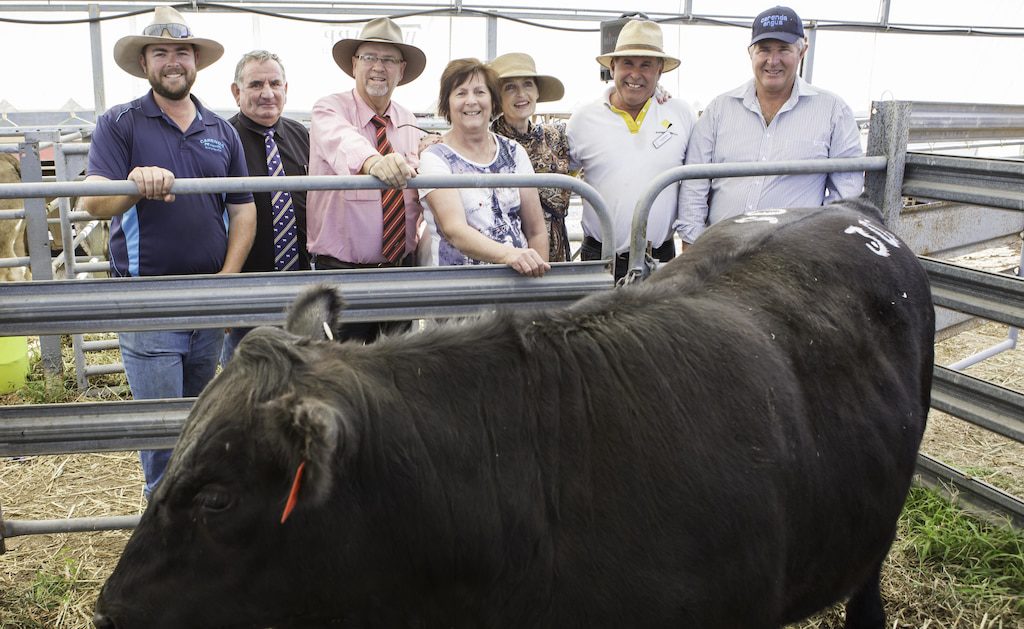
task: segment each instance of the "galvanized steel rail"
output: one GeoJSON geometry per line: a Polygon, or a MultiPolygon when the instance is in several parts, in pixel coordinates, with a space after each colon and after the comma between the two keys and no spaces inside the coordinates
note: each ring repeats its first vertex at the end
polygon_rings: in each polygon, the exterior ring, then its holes
{"type": "Polygon", "coordinates": [[[1012,210],[1024,210],[1024,162],[1011,160],[934,155],[919,153],[907,153],[902,191],[905,196],[965,203],[1012,210]]]}
{"type": "Polygon", "coordinates": [[[949,496],[951,501],[969,507],[983,517],[991,518],[995,514],[1004,514],[1016,528],[1024,529],[1024,501],[979,479],[973,477],[922,452],[918,457],[916,475],[923,484],[949,496]]]}
{"type": "Polygon", "coordinates": [[[931,407],[944,412],[1024,444],[1024,394],[968,375],[936,364],[933,373],[933,382],[931,394],[931,407]]]}
{"type": "Polygon", "coordinates": [[[929,276],[933,301],[937,305],[1020,328],[1024,327],[1024,278],[968,268],[929,257],[918,256],[929,276]]]}
{"type": "MultiPolygon", "coordinates": [[[[408,187],[416,189],[425,188],[455,189],[463,188],[504,187],[528,188],[549,187],[567,189],[578,194],[589,202],[598,216],[603,242],[602,258],[610,260],[614,255],[614,243],[612,221],[605,202],[596,189],[578,178],[557,174],[455,174],[449,175],[420,175],[408,181],[408,187]]],[[[352,176],[223,177],[213,178],[184,178],[174,180],[171,191],[175,194],[267,192],[286,190],[292,191],[374,189],[387,189],[387,185],[369,175],[352,176]]],[[[138,195],[138,188],[132,181],[114,181],[62,182],[39,182],[0,184],[0,198],[23,198],[128,195],[138,195]]]]}
{"type": "Polygon", "coordinates": [[[883,156],[872,157],[796,160],[773,162],[743,162],[683,165],[663,172],[651,179],[645,192],[638,200],[634,211],[631,232],[631,242],[628,269],[642,270],[643,258],[646,247],[646,227],[651,207],[662,190],[675,183],[684,180],[750,176],[869,171],[885,171],[888,160],[883,156]]]}
{"type": "Polygon", "coordinates": [[[0,456],[49,455],[173,448],[196,398],[171,399],[6,406],[0,406],[0,456]]]}
{"type": "Polygon", "coordinates": [[[336,285],[348,305],[342,316],[345,322],[434,318],[476,313],[486,308],[538,308],[566,305],[592,293],[612,288],[613,279],[604,261],[555,263],[543,278],[528,278],[503,265],[253,273],[226,275],[178,276],[46,281],[7,284],[3,289],[4,298],[0,302],[0,336],[55,334],[268,325],[283,324],[285,309],[304,288],[317,284],[336,285]]]}

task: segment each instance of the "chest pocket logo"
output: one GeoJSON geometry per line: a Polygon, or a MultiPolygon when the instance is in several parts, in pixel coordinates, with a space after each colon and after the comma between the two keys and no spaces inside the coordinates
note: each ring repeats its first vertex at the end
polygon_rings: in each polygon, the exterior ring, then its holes
{"type": "Polygon", "coordinates": [[[222,153],[226,152],[226,145],[223,141],[213,138],[203,138],[198,141],[205,149],[213,152],[222,153]]]}

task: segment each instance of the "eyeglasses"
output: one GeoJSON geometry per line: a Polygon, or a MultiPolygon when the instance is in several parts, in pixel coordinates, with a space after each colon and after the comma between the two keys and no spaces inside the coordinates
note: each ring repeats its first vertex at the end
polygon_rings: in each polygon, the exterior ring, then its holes
{"type": "Polygon", "coordinates": [[[405,60],[393,57],[383,57],[371,54],[362,54],[360,55],[355,55],[356,58],[372,66],[375,65],[379,61],[383,63],[388,68],[395,68],[405,60]]]}
{"type": "Polygon", "coordinates": [[[179,23],[169,23],[165,24],[153,24],[146,27],[143,32],[144,36],[162,37],[165,30],[172,38],[188,38],[192,37],[192,33],[190,29],[187,25],[179,23]]]}

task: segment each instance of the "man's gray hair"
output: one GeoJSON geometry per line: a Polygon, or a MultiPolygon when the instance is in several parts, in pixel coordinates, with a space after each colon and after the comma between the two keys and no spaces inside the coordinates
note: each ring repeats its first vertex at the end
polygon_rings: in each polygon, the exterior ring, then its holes
{"type": "Polygon", "coordinates": [[[277,63],[281,69],[282,79],[287,83],[285,69],[281,60],[277,55],[266,50],[254,50],[244,54],[237,64],[235,70],[234,79],[234,83],[240,87],[244,87],[242,84],[242,77],[244,68],[249,62],[262,63],[268,61],[273,61],[277,63]]]}

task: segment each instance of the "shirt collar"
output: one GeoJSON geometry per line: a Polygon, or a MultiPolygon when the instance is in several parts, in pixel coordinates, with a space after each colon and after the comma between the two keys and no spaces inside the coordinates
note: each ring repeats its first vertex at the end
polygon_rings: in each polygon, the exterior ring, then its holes
{"type": "MultiPolygon", "coordinates": [[[[148,117],[161,117],[164,115],[162,111],[155,101],[153,91],[151,88],[141,99],[143,113],[148,117]]],[[[206,126],[212,126],[216,124],[214,117],[193,94],[188,94],[197,110],[196,119],[206,126]]],[[[195,125],[195,121],[193,121],[193,126],[195,125]]]]}
{"type": "MultiPolygon", "coordinates": [[[[754,79],[750,79],[745,83],[731,91],[726,93],[729,97],[739,99],[747,109],[760,115],[761,111],[756,95],[756,91],[754,79]]],[[[817,96],[819,93],[813,86],[797,76],[790,96],[780,109],[779,113],[793,109],[801,97],[817,96]]]]}
{"type": "MultiPolygon", "coordinates": [[[[363,126],[368,125],[375,114],[376,116],[376,111],[371,107],[362,99],[357,90],[352,90],[356,107],[356,113],[363,126]]],[[[383,115],[386,119],[390,119],[393,126],[397,126],[393,99],[389,104],[383,115]]]]}
{"type": "MultiPolygon", "coordinates": [[[[237,115],[240,122],[241,122],[242,126],[254,132],[262,135],[265,134],[268,129],[276,129],[277,125],[273,127],[266,127],[254,121],[246,116],[243,112],[239,111],[237,115]]],[[[280,122],[280,117],[277,121],[280,122]]]]}

